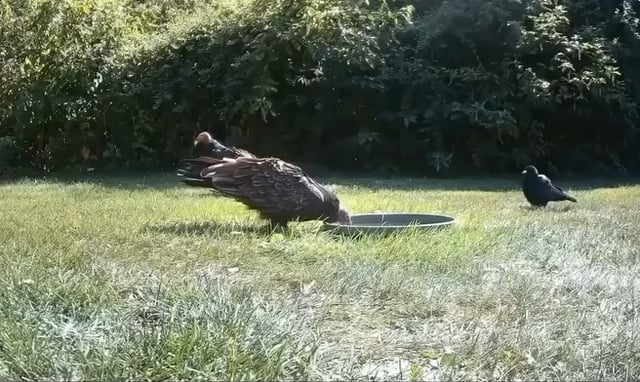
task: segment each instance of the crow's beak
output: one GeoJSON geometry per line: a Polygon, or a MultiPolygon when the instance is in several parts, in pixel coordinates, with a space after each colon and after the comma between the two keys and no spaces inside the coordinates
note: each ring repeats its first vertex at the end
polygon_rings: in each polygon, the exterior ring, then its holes
{"type": "Polygon", "coordinates": [[[524,170],[520,173],[522,174],[526,174],[526,170],[524,170]]]}

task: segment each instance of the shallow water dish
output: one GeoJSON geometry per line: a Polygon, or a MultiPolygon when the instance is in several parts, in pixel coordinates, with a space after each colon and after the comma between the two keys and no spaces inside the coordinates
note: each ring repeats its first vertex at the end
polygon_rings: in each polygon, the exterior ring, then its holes
{"type": "Polygon", "coordinates": [[[420,230],[427,230],[447,228],[451,227],[455,222],[455,218],[446,215],[419,213],[368,213],[366,214],[355,214],[351,215],[352,224],[348,225],[342,225],[335,223],[325,223],[323,228],[337,233],[346,234],[355,234],[359,233],[370,234],[389,233],[403,230],[410,227],[420,230]]]}

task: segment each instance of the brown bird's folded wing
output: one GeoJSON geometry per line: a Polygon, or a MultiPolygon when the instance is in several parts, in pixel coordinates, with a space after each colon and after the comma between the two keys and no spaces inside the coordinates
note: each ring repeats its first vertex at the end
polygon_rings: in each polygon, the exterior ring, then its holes
{"type": "Polygon", "coordinates": [[[245,157],[256,158],[256,156],[250,152],[246,150],[236,147],[228,147],[229,149],[233,151],[234,155],[235,155],[238,157],[245,157]]]}
{"type": "Polygon", "coordinates": [[[276,158],[260,158],[240,157],[235,159],[225,158],[202,170],[201,177],[210,179],[212,187],[227,195],[232,197],[250,207],[270,216],[304,215],[306,210],[317,210],[324,199],[324,195],[318,187],[308,180],[302,169],[297,166],[290,164],[276,158]]]}
{"type": "Polygon", "coordinates": [[[210,187],[210,183],[208,179],[205,179],[200,176],[202,170],[208,166],[209,166],[218,162],[211,162],[216,159],[208,156],[199,156],[198,158],[192,159],[183,159],[180,161],[181,165],[175,174],[182,179],[180,180],[187,185],[199,187],[210,187]]]}

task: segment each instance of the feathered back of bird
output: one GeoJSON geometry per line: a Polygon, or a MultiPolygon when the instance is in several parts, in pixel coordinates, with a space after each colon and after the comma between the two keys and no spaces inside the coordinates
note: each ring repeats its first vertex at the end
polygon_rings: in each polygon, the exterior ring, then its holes
{"type": "Polygon", "coordinates": [[[275,158],[238,157],[218,159],[212,158],[199,158],[191,160],[210,165],[203,169],[200,176],[210,180],[211,187],[243,203],[249,207],[260,211],[262,215],[270,219],[283,221],[296,219],[305,220],[317,219],[324,216],[333,220],[337,219],[339,204],[337,197],[306,175],[300,167],[275,158]]]}

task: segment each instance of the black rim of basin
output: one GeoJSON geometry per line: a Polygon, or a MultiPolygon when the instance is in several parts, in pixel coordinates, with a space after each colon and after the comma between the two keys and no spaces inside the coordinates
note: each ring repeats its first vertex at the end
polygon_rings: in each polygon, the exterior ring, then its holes
{"type": "Polygon", "coordinates": [[[453,217],[448,215],[432,213],[402,212],[381,212],[377,213],[369,213],[351,214],[352,225],[341,225],[337,223],[325,223],[325,227],[330,229],[345,230],[399,230],[407,228],[435,228],[454,225],[457,220],[453,217]],[[376,224],[375,220],[383,220],[388,217],[397,221],[398,219],[406,221],[398,224],[384,224],[384,221],[376,224]],[[365,221],[357,222],[364,219],[365,221]]]}

